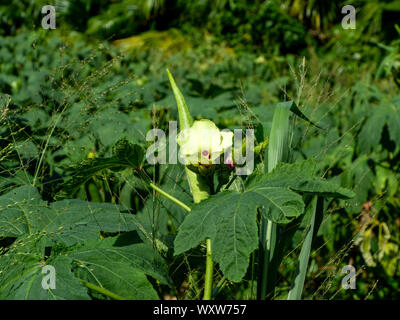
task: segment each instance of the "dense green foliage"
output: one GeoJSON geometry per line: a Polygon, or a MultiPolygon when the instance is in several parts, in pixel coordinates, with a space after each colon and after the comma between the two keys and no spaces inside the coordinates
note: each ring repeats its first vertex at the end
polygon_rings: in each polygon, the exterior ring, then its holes
{"type": "Polygon", "coordinates": [[[178,0],[54,1],[57,11],[57,30],[45,30],[40,27],[42,5],[53,2],[10,0],[0,6],[0,299],[199,299],[203,292],[205,238],[212,239],[215,267],[213,297],[217,299],[256,299],[260,216],[280,225],[277,241],[281,248],[275,289],[267,298],[286,299],[297,265],[297,259],[311,220],[317,231],[308,242],[312,248],[302,297],[306,299],[399,299],[400,266],[400,26],[395,24],[400,14],[398,1],[354,1],[357,9],[357,30],[345,29],[340,26],[342,1],[182,1],[178,0]],[[183,165],[149,165],[145,160],[146,134],[153,126],[168,131],[168,121],[179,120],[176,105],[165,68],[173,73],[193,118],[210,118],[221,128],[254,128],[258,152],[254,174],[231,180],[221,171],[215,184],[222,191],[197,204],[193,204],[183,165]],[[289,161],[268,173],[264,172],[268,157],[265,149],[277,103],[289,100],[296,101],[291,124],[294,129],[289,138],[292,151],[289,161]],[[354,291],[341,288],[342,266],[353,264],[357,271],[357,286],[354,291]],[[57,269],[57,290],[42,290],[42,267],[48,263],[57,269]],[[190,213],[150,188],[149,180],[190,207],[190,213]],[[313,198],[324,197],[322,215],[313,216],[313,198]]]}

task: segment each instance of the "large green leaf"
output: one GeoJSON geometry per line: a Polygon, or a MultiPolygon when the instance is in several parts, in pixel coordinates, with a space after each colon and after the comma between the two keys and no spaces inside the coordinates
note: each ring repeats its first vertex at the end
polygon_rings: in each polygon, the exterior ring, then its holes
{"type": "Polygon", "coordinates": [[[115,205],[104,203],[92,203],[80,200],[65,200],[49,204],[42,200],[36,188],[31,186],[22,186],[0,197],[0,237],[19,237],[28,234],[35,234],[39,233],[44,234],[49,241],[54,242],[64,242],[67,246],[83,240],[93,238],[99,238],[99,231],[110,232],[117,232],[128,231],[137,229],[137,223],[135,217],[130,214],[120,212],[119,207],[115,205]]]}
{"type": "Polygon", "coordinates": [[[133,168],[138,169],[142,166],[144,159],[144,150],[140,145],[130,143],[125,139],[120,139],[113,147],[113,153],[111,157],[107,158],[101,158],[87,159],[76,165],[69,167],[68,170],[72,173],[70,178],[63,184],[62,189],[57,195],[57,199],[61,199],[72,195],[85,183],[95,175],[104,170],[110,169],[116,171],[127,168],[133,168]]]}
{"type": "Polygon", "coordinates": [[[180,254],[196,246],[206,238],[211,238],[213,245],[213,260],[220,264],[221,269],[226,277],[233,281],[240,281],[244,275],[248,266],[250,253],[258,247],[258,233],[256,221],[257,208],[260,208],[267,219],[275,223],[286,224],[303,214],[304,208],[303,197],[296,192],[307,193],[330,197],[347,198],[354,196],[351,191],[315,176],[315,165],[311,160],[292,164],[282,164],[270,173],[255,177],[251,177],[247,183],[247,188],[244,192],[226,191],[218,194],[194,206],[180,227],[175,242],[175,255],[180,254]]]}
{"type": "Polygon", "coordinates": [[[136,232],[129,232],[114,238],[107,238],[102,240],[98,239],[90,239],[69,249],[67,255],[71,258],[81,261],[86,261],[90,263],[97,261],[102,264],[117,262],[139,270],[164,284],[172,285],[168,272],[168,268],[163,258],[158,253],[156,249],[149,244],[142,241],[136,232]]]}
{"type": "Polygon", "coordinates": [[[163,283],[171,285],[171,281],[168,275],[168,268],[164,261],[154,248],[148,244],[141,241],[137,234],[128,233],[121,236],[102,240],[94,239],[69,247],[53,248],[51,257],[45,258],[43,235],[32,235],[22,238],[12,245],[10,250],[0,257],[0,299],[33,299],[37,300],[58,299],[90,299],[87,288],[98,287],[99,291],[91,291],[96,297],[105,298],[97,293],[104,289],[109,293],[108,297],[118,297],[126,299],[158,299],[157,294],[145,275],[149,275],[163,283]],[[45,265],[49,265],[55,268],[55,289],[44,289],[41,282],[44,277],[42,270],[45,265]]]}
{"type": "Polygon", "coordinates": [[[46,202],[42,200],[37,188],[26,185],[14,189],[0,197],[0,237],[16,237],[32,233],[31,229],[38,221],[31,217],[35,215],[40,218],[42,209],[47,209],[46,202]]]}
{"type": "Polygon", "coordinates": [[[15,281],[9,284],[9,286],[2,289],[1,293],[7,293],[6,299],[29,300],[86,300],[90,299],[86,289],[73,274],[70,267],[71,261],[64,257],[59,257],[53,261],[48,262],[56,269],[56,289],[44,289],[42,286],[42,279],[46,275],[42,274],[43,264],[39,262],[31,265],[29,270],[26,270],[24,274],[15,281]]]}
{"type": "Polygon", "coordinates": [[[50,257],[45,263],[43,244],[40,236],[29,236],[23,238],[13,245],[8,252],[0,257],[0,299],[39,300],[55,300],[64,299],[75,300],[90,299],[86,289],[73,274],[71,270],[71,264],[72,260],[64,256],[59,255],[54,257],[50,257]],[[52,265],[55,269],[55,289],[44,289],[42,286],[42,279],[47,275],[42,273],[44,265],[52,265]]]}
{"type": "Polygon", "coordinates": [[[349,199],[354,197],[354,192],[345,188],[340,187],[338,184],[325,180],[322,178],[317,176],[317,165],[313,159],[307,159],[309,160],[300,161],[293,164],[289,164],[281,163],[270,173],[263,175],[251,177],[251,175],[247,181],[247,185],[250,186],[261,184],[271,187],[278,187],[289,188],[295,191],[306,193],[316,194],[320,196],[338,198],[349,199]]]}
{"type": "Polygon", "coordinates": [[[210,238],[213,244],[213,260],[218,263],[225,276],[229,279],[237,282],[241,280],[247,270],[250,253],[256,249],[258,244],[258,233],[256,221],[257,208],[262,206],[270,218],[277,222],[287,222],[303,213],[304,205],[301,196],[290,190],[283,188],[267,187],[259,185],[242,193],[234,191],[226,191],[203,201],[192,209],[180,227],[175,242],[175,254],[180,254],[196,246],[206,238],[210,238]]]}
{"type": "Polygon", "coordinates": [[[126,240],[119,238],[109,238],[102,240],[90,240],[67,256],[73,260],[77,266],[75,274],[79,278],[109,291],[121,297],[128,299],[159,299],[150,282],[146,278],[145,274],[149,275],[165,284],[172,284],[168,276],[168,269],[164,261],[156,252],[153,248],[146,244],[140,243],[135,243],[124,246],[122,246],[126,240]]]}
{"type": "Polygon", "coordinates": [[[363,126],[359,134],[358,141],[358,148],[359,152],[368,154],[372,151],[378,151],[381,145],[380,143],[383,131],[385,125],[387,125],[390,140],[396,144],[396,152],[399,152],[400,130],[399,124],[400,122],[400,110],[398,106],[399,98],[397,97],[393,101],[382,104],[373,109],[363,126]]]}

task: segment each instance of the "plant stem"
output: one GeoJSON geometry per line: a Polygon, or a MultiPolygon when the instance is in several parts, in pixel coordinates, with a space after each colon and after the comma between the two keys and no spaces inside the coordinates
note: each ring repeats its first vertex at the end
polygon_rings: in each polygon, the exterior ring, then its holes
{"type": "Polygon", "coordinates": [[[213,289],[212,287],[213,281],[213,261],[211,257],[212,251],[211,243],[211,239],[207,238],[206,241],[207,250],[206,257],[206,263],[205,282],[204,295],[203,300],[211,300],[212,293],[213,289]]]}
{"type": "Polygon", "coordinates": [[[227,278],[223,277],[216,286],[213,290],[212,297],[215,298],[216,296],[225,285],[226,283],[226,279],[227,278]]]}
{"type": "Polygon", "coordinates": [[[261,282],[260,299],[265,300],[266,297],[267,285],[268,270],[270,258],[270,242],[272,234],[272,225],[271,221],[264,221],[262,224],[263,228],[262,232],[265,236],[263,240],[264,240],[262,244],[264,251],[262,270],[261,277],[261,282]]]}
{"type": "Polygon", "coordinates": [[[162,195],[180,206],[184,209],[189,212],[191,211],[191,208],[189,207],[185,204],[171,195],[161,189],[157,186],[151,182],[150,181],[149,186],[162,195]]]}
{"type": "Polygon", "coordinates": [[[95,291],[100,293],[106,296],[116,300],[128,300],[128,299],[118,295],[106,289],[95,285],[86,281],[80,279],[80,282],[88,288],[95,291]]]}

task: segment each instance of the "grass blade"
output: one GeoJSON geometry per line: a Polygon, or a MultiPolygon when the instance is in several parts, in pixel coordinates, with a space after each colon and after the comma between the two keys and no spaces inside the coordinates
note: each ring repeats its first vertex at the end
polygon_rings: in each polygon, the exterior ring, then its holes
{"type": "Polygon", "coordinates": [[[314,234],[317,230],[316,225],[316,216],[323,212],[323,198],[315,196],[312,200],[311,204],[309,205],[308,210],[312,210],[312,214],[310,224],[307,231],[301,250],[297,266],[291,288],[288,295],[288,300],[300,300],[302,293],[303,289],[311,250],[312,242],[314,234]]]}
{"type": "Polygon", "coordinates": [[[287,162],[289,157],[289,137],[290,125],[289,121],[290,113],[290,105],[286,104],[278,104],[276,107],[273,118],[269,141],[269,145],[267,151],[268,164],[265,168],[265,171],[270,172],[274,169],[279,162],[287,162]]]}
{"type": "MultiPolygon", "coordinates": [[[[290,126],[290,113],[291,103],[282,103],[277,105],[274,113],[269,140],[269,145],[266,151],[266,157],[268,160],[268,164],[265,168],[265,171],[271,172],[279,162],[287,162],[289,158],[289,154],[290,148],[289,144],[290,126]]],[[[275,282],[276,266],[272,264],[275,250],[276,238],[278,230],[278,226],[262,216],[261,220],[260,239],[260,273],[257,293],[258,299],[264,300],[273,290],[275,282]]]]}

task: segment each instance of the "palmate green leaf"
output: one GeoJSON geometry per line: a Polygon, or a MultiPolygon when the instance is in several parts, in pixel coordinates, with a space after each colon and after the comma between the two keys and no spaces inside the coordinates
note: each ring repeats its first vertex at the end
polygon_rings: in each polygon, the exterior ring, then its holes
{"type": "Polygon", "coordinates": [[[76,274],[79,279],[83,280],[105,289],[121,299],[144,300],[154,300],[158,299],[158,295],[146,277],[144,273],[124,263],[113,261],[103,261],[94,257],[89,261],[82,261],[84,267],[79,268],[76,274]]]}
{"type": "MultiPolygon", "coordinates": [[[[168,267],[162,258],[153,247],[141,240],[136,233],[127,233],[117,237],[103,239],[92,239],[70,247],[60,247],[52,250],[51,257],[45,258],[43,235],[33,235],[22,238],[15,243],[8,252],[0,257],[0,299],[33,299],[37,300],[58,299],[90,299],[88,292],[88,286],[80,280],[111,292],[111,297],[121,297],[125,299],[157,299],[158,297],[151,284],[145,276],[148,275],[164,284],[172,285],[172,282],[168,275],[168,267]],[[42,280],[44,276],[41,269],[46,265],[54,266],[56,274],[56,289],[43,289],[42,280]]],[[[97,293],[91,290],[92,295],[97,293]]]]}
{"type": "Polygon", "coordinates": [[[0,289],[0,299],[25,300],[89,300],[90,296],[88,295],[87,290],[73,274],[70,268],[71,261],[64,257],[58,257],[57,259],[48,262],[56,269],[56,289],[44,289],[42,286],[42,280],[45,275],[41,272],[44,266],[39,260],[38,262],[26,265],[20,265],[13,271],[19,273],[13,280],[12,282],[8,282],[6,286],[0,289]]]}
{"type": "Polygon", "coordinates": [[[132,235],[124,235],[117,238],[109,238],[102,240],[91,240],[78,247],[68,254],[68,257],[72,259],[77,266],[75,274],[78,278],[103,288],[117,295],[127,299],[159,299],[151,284],[148,280],[145,275],[149,275],[158,280],[162,283],[171,285],[172,282],[168,275],[168,268],[164,261],[152,247],[147,244],[138,242],[129,244],[132,239],[132,235]]]}
{"type": "Polygon", "coordinates": [[[106,203],[90,203],[85,201],[72,199],[55,202],[50,205],[51,215],[47,217],[44,228],[39,231],[45,232],[48,238],[55,242],[62,242],[69,246],[80,241],[92,238],[99,238],[99,231],[108,232],[121,232],[135,230],[137,229],[137,222],[134,216],[130,214],[120,212],[119,207],[115,205],[106,203]]]}
{"type": "Polygon", "coordinates": [[[39,216],[37,212],[46,207],[46,202],[42,200],[40,195],[36,188],[29,186],[21,186],[1,196],[0,197],[0,237],[16,237],[31,233],[30,227],[38,220],[32,220],[31,218],[32,214],[39,216]]]}
{"type": "Polygon", "coordinates": [[[266,186],[273,187],[278,187],[289,188],[294,191],[313,194],[325,197],[330,197],[344,199],[349,199],[354,197],[354,192],[348,189],[341,187],[335,183],[323,179],[317,176],[317,165],[313,159],[310,159],[301,161],[291,164],[280,163],[273,171],[267,174],[258,176],[256,175],[249,177],[246,182],[249,187],[260,183],[266,186]]]}
{"type": "Polygon", "coordinates": [[[171,285],[172,282],[168,274],[168,267],[163,259],[159,254],[156,249],[149,244],[142,241],[136,232],[129,232],[116,237],[111,237],[104,239],[91,239],[72,247],[67,250],[68,257],[81,262],[85,261],[92,264],[96,261],[102,264],[117,262],[138,270],[158,280],[161,284],[171,285]]]}
{"type": "Polygon", "coordinates": [[[400,137],[400,109],[398,105],[399,101],[399,96],[396,100],[377,106],[372,112],[366,121],[361,130],[358,137],[358,152],[367,154],[373,151],[377,151],[381,145],[380,142],[385,124],[387,126],[390,140],[396,144],[396,152],[398,152],[400,147],[399,145],[400,137]]]}
{"type": "Polygon", "coordinates": [[[129,137],[135,142],[143,141],[144,137],[151,126],[151,119],[146,119],[143,115],[138,119],[134,119],[139,121],[132,121],[132,118],[136,118],[134,112],[129,116],[122,112],[111,106],[107,106],[106,109],[96,113],[95,116],[89,116],[88,122],[90,123],[88,131],[93,136],[99,141],[101,141],[101,145],[108,147],[111,147],[125,137],[129,137]]]}
{"type": "Polygon", "coordinates": [[[304,206],[301,196],[286,188],[269,187],[258,185],[241,193],[234,191],[225,191],[203,201],[192,209],[180,227],[175,242],[175,255],[182,253],[196,246],[206,238],[210,238],[213,244],[213,260],[218,263],[225,276],[230,280],[237,282],[241,280],[247,270],[250,253],[258,247],[258,233],[256,221],[257,208],[263,206],[266,213],[276,222],[288,222],[292,218],[298,217],[303,212],[304,206]]]}
{"type": "Polygon", "coordinates": [[[256,221],[257,208],[261,208],[266,218],[274,223],[287,224],[304,213],[304,204],[301,196],[297,192],[307,193],[329,197],[348,198],[354,196],[351,191],[315,176],[315,165],[312,160],[292,164],[280,164],[270,173],[255,177],[251,177],[247,182],[247,187],[244,192],[230,191],[222,192],[194,206],[180,227],[175,242],[175,255],[182,253],[196,246],[206,238],[211,238],[213,245],[213,260],[220,264],[221,269],[226,277],[233,281],[240,281],[244,275],[248,266],[250,253],[258,247],[258,233],[256,221]]]}
{"type": "Polygon", "coordinates": [[[51,257],[45,262],[42,237],[37,235],[21,238],[17,243],[13,245],[8,252],[0,256],[0,299],[5,299],[10,300],[14,299],[25,300],[58,300],[62,299],[75,300],[82,300],[90,299],[86,289],[72,273],[71,268],[71,264],[72,260],[64,256],[59,256],[51,257]],[[50,265],[54,267],[56,272],[56,289],[44,289],[42,286],[42,280],[45,275],[41,271],[45,265],[50,265]]]}
{"type": "Polygon", "coordinates": [[[79,189],[81,185],[85,183],[95,175],[101,171],[109,169],[117,171],[127,168],[139,168],[143,165],[145,150],[139,145],[130,143],[125,139],[121,139],[114,145],[112,157],[106,158],[102,158],[88,159],[83,161],[79,164],[71,167],[69,169],[72,173],[72,177],[64,183],[61,191],[57,194],[56,198],[61,199],[74,194],[79,189]]]}
{"type": "Polygon", "coordinates": [[[39,233],[45,235],[47,240],[52,243],[61,242],[67,245],[71,245],[80,241],[92,238],[99,238],[99,231],[110,232],[117,232],[137,230],[137,222],[133,215],[120,212],[119,207],[113,204],[101,203],[92,203],[80,200],[65,200],[49,204],[42,200],[36,188],[31,186],[22,186],[0,197],[0,237],[19,237],[27,235],[31,235],[39,233]]]}

